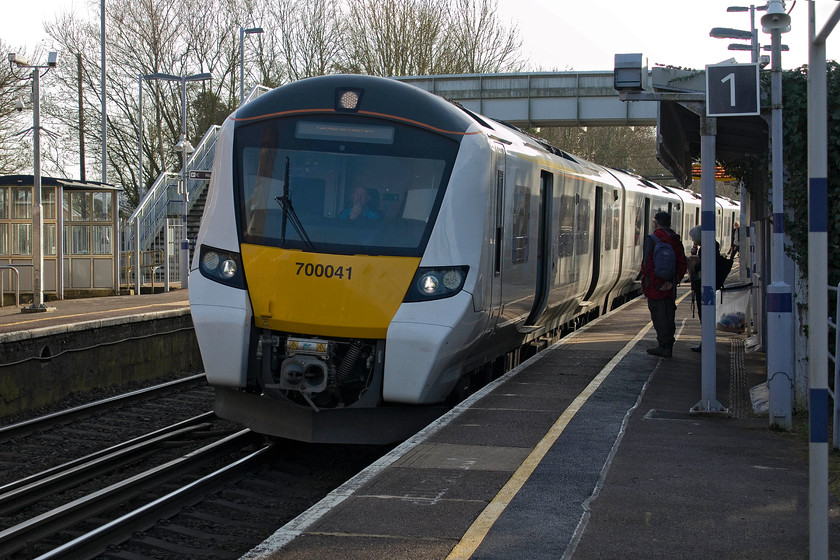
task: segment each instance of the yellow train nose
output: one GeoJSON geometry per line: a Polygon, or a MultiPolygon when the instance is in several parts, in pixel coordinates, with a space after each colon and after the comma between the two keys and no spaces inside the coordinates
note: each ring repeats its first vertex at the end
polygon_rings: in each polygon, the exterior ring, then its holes
{"type": "Polygon", "coordinates": [[[243,264],[256,327],[301,334],[353,338],[385,338],[390,323],[401,303],[420,262],[418,257],[316,254],[278,248],[243,244],[242,249],[243,264]]]}

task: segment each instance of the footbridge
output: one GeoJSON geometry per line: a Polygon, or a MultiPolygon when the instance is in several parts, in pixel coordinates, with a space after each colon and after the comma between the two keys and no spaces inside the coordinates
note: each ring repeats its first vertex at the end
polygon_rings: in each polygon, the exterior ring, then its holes
{"type": "Polygon", "coordinates": [[[620,101],[614,86],[614,71],[604,71],[527,73],[456,75],[442,75],[403,77],[397,79],[461,104],[471,111],[524,128],[568,126],[656,126],[658,103],[649,101],[628,103],[620,101]]]}

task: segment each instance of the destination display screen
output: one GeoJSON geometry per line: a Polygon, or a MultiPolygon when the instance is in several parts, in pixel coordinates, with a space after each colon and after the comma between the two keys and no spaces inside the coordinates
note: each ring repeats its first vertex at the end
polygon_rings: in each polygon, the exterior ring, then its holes
{"type": "Polygon", "coordinates": [[[295,136],[299,139],[327,140],[353,142],[360,142],[382,144],[392,144],[394,140],[394,127],[386,126],[323,122],[301,121],[297,123],[295,136]]]}

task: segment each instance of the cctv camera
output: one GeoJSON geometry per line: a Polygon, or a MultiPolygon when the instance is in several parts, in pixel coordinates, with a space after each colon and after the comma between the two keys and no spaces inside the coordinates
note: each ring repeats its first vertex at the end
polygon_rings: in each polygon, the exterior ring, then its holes
{"type": "Polygon", "coordinates": [[[25,107],[25,106],[21,97],[18,97],[18,98],[15,104],[15,110],[18,112],[22,112],[22,111],[25,107]]]}
{"type": "Polygon", "coordinates": [[[11,64],[15,64],[20,67],[21,66],[28,66],[30,63],[29,59],[19,54],[15,53],[11,53],[8,55],[8,59],[11,64]]]}

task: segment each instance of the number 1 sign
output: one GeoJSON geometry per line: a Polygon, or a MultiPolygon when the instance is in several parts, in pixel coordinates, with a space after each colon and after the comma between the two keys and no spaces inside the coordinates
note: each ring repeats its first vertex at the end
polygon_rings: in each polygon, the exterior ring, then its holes
{"type": "Polygon", "coordinates": [[[710,117],[741,116],[760,115],[759,78],[759,66],[756,62],[752,64],[723,64],[706,66],[706,115],[710,117]]]}

